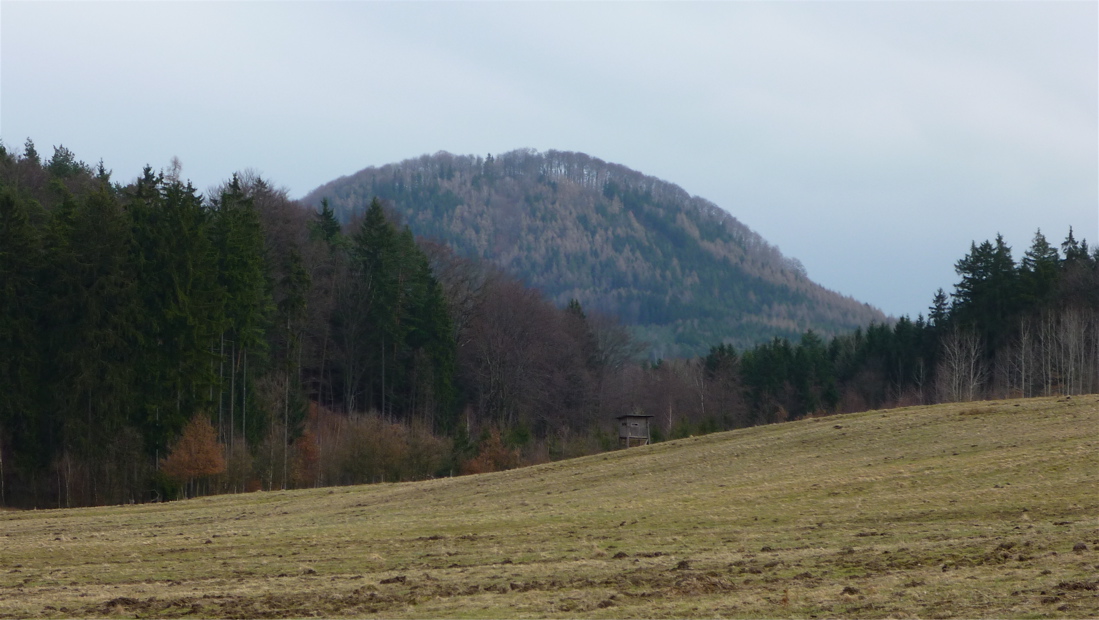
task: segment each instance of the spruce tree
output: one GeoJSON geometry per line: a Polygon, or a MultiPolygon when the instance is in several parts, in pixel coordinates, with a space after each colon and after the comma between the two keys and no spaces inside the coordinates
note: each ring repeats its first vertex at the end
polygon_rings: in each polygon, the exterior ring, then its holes
{"type": "Polygon", "coordinates": [[[311,233],[331,246],[338,244],[341,231],[341,226],[334,213],[329,203],[328,198],[323,198],[321,204],[321,210],[316,213],[315,218],[310,224],[311,233]]]}
{"type": "Polygon", "coordinates": [[[23,159],[36,165],[40,165],[40,157],[31,138],[28,137],[25,141],[23,159]]]}
{"type": "Polygon", "coordinates": [[[224,322],[217,337],[229,340],[232,354],[229,366],[231,387],[240,387],[239,394],[231,389],[230,399],[232,415],[230,421],[230,436],[252,441],[262,435],[267,421],[249,398],[251,382],[267,353],[265,336],[274,310],[264,257],[264,239],[262,226],[253,201],[242,189],[239,178],[235,175],[212,206],[210,236],[213,254],[216,258],[216,280],[224,322]],[[240,423],[238,428],[235,413],[239,404],[240,423]]]}
{"type": "Polygon", "coordinates": [[[1056,248],[1050,244],[1039,229],[1035,234],[1031,246],[1025,253],[1021,263],[1020,278],[1020,296],[1023,303],[1030,309],[1039,307],[1049,302],[1055,289],[1060,261],[1060,257],[1056,248]]]}
{"type": "Polygon", "coordinates": [[[415,271],[413,276],[417,283],[415,287],[416,297],[407,346],[411,349],[413,361],[422,359],[426,360],[429,373],[417,372],[413,374],[420,385],[411,385],[410,389],[422,394],[430,392],[431,402],[419,404],[425,414],[432,422],[432,426],[446,433],[454,433],[456,424],[454,402],[456,394],[454,383],[457,362],[456,335],[442,287],[431,272],[427,258],[419,248],[415,248],[415,271]],[[424,356],[416,355],[421,350],[424,356]]]}
{"type": "Polygon", "coordinates": [[[1064,257],[1063,261],[1066,266],[1082,260],[1087,260],[1089,257],[1086,240],[1082,244],[1075,239],[1073,228],[1071,226],[1065,241],[1061,244],[1061,249],[1064,257]]]}
{"type": "Polygon", "coordinates": [[[949,295],[940,287],[934,294],[928,315],[928,324],[930,328],[936,331],[944,330],[946,323],[949,319],[950,310],[949,295]]]}
{"type": "Polygon", "coordinates": [[[66,195],[63,200],[64,208],[56,213],[50,252],[49,298],[46,306],[49,322],[46,351],[52,362],[52,411],[59,416],[60,448],[71,458],[86,465],[82,501],[96,503],[107,501],[119,490],[104,485],[115,477],[110,472],[123,467],[133,454],[140,454],[143,446],[127,444],[129,421],[140,398],[136,385],[136,367],[133,362],[139,351],[137,279],[133,262],[131,222],[116,197],[103,185],[80,200],[66,195]]]}
{"type": "Polygon", "coordinates": [[[955,270],[962,278],[955,288],[955,304],[950,317],[959,320],[963,325],[976,329],[986,345],[986,353],[997,349],[1008,332],[1008,326],[1019,305],[1019,280],[1010,247],[1006,245],[1001,235],[997,235],[995,244],[986,241],[979,245],[971,244],[971,252],[956,263],[955,270]]]}
{"type": "Polygon", "coordinates": [[[5,352],[0,358],[0,428],[0,451],[6,445],[12,449],[17,459],[16,465],[23,471],[32,471],[44,464],[43,458],[51,449],[45,443],[40,423],[43,414],[42,383],[43,344],[39,324],[43,311],[43,299],[37,277],[43,259],[41,237],[31,224],[26,203],[5,188],[0,190],[0,350],[5,352]]]}
{"type": "Polygon", "coordinates": [[[140,269],[142,312],[139,321],[145,337],[140,379],[143,386],[142,426],[154,455],[161,454],[194,412],[209,405],[210,388],[218,384],[215,361],[220,337],[226,323],[224,294],[218,280],[218,257],[211,239],[211,217],[193,186],[166,182],[147,166],[143,175],[131,192],[129,206],[135,222],[135,252],[140,269]]]}
{"type": "Polygon", "coordinates": [[[386,414],[389,404],[386,399],[391,389],[393,372],[391,352],[399,325],[396,254],[396,233],[391,223],[386,219],[380,200],[373,199],[358,230],[352,240],[350,263],[350,297],[341,309],[344,338],[347,342],[344,362],[348,394],[354,400],[358,394],[366,399],[362,404],[386,414]]]}

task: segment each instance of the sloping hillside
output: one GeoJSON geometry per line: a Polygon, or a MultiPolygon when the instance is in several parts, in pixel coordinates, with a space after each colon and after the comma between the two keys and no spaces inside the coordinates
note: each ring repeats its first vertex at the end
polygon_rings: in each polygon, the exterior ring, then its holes
{"type": "Polygon", "coordinates": [[[518,150],[492,158],[438,154],[363,171],[322,185],[303,200],[316,207],[325,197],[344,220],[362,211],[375,195],[388,201],[417,235],[439,238],[466,255],[485,258],[544,291],[562,306],[575,297],[586,307],[618,316],[653,344],[657,356],[704,353],[712,345],[727,342],[742,348],[779,336],[793,337],[811,328],[827,336],[886,319],[880,311],[812,283],[797,260],[788,258],[721,208],[674,185],[583,154],[518,150]]]}
{"type": "Polygon", "coordinates": [[[0,617],[144,616],[269,617],[295,616],[476,617],[1090,617],[1098,616],[1099,514],[1099,396],[920,407],[820,418],[711,435],[500,473],[413,483],[212,497],[170,504],[0,514],[0,617]]]}

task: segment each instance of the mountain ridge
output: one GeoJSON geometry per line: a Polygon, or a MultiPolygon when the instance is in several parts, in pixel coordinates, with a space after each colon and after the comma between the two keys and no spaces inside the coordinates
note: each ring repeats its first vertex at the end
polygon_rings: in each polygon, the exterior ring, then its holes
{"type": "Polygon", "coordinates": [[[540,289],[562,306],[575,297],[587,308],[617,316],[653,345],[652,356],[694,355],[722,342],[743,348],[780,336],[794,338],[810,328],[826,337],[887,319],[882,311],[813,283],[797,259],[788,257],[721,207],[672,183],[582,153],[520,149],[495,156],[460,156],[441,152],[379,167],[370,167],[326,183],[301,199],[315,208],[325,198],[344,222],[362,211],[374,196],[386,201],[416,235],[440,239],[464,255],[485,259],[540,289]]]}

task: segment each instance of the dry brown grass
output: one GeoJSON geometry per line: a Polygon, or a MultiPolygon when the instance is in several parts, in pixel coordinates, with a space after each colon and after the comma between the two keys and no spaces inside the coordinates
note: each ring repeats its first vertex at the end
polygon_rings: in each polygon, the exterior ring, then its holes
{"type": "Polygon", "coordinates": [[[503,617],[1099,617],[1099,396],[896,409],[808,420],[706,436],[511,471],[427,482],[224,496],[153,505],[0,514],[0,617],[286,617],[290,616],[503,617]]]}

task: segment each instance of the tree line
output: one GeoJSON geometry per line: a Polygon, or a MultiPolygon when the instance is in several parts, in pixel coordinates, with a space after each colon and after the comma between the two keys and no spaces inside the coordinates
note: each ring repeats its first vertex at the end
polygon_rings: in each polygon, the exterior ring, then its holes
{"type": "Polygon", "coordinates": [[[699,357],[642,362],[643,346],[613,317],[588,310],[576,299],[561,307],[509,274],[436,241],[415,238],[391,205],[372,197],[360,216],[342,224],[329,204],[307,209],[255,173],[241,173],[204,195],[181,179],[178,161],[162,172],[146,167],[133,183],[117,183],[103,164],[87,166],[61,145],[47,161],[29,139],[19,155],[0,145],[0,444],[0,506],[53,507],[159,500],[197,494],[402,480],[494,470],[614,449],[615,416],[632,412],[653,415],[657,440],[831,413],[905,404],[1099,390],[1099,255],[1070,234],[1058,251],[1039,232],[1018,265],[1001,238],[974,246],[956,267],[961,278],[952,295],[938,291],[927,316],[870,326],[826,341],[810,331],[795,342],[780,337],[740,352],[723,342],[699,357]]]}
{"type": "Polygon", "coordinates": [[[599,389],[638,353],[628,334],[611,319],[586,316],[581,307],[557,308],[537,291],[488,265],[459,256],[444,245],[416,239],[392,209],[375,198],[355,221],[341,224],[327,205],[314,212],[254,173],[241,173],[204,195],[181,178],[178,162],[159,172],[147,166],[133,183],[116,183],[104,165],[88,166],[62,145],[46,160],[28,139],[21,154],[0,149],[0,378],[0,505],[56,507],[166,499],[188,494],[409,479],[517,464],[519,449],[555,458],[593,450],[588,431],[613,410],[599,389]]]}
{"type": "Polygon", "coordinates": [[[954,266],[960,279],[951,294],[939,289],[933,297],[927,316],[903,317],[891,324],[874,324],[825,341],[810,330],[795,342],[779,337],[738,354],[728,345],[715,346],[707,356],[657,365],[654,370],[686,378],[677,381],[678,397],[665,392],[666,405],[649,411],[674,436],[713,429],[778,422],[799,417],[891,407],[987,399],[1099,393],[1099,250],[1089,250],[1086,240],[1077,240],[1071,228],[1058,250],[1039,230],[1018,263],[1002,236],[973,246],[954,266]]]}

